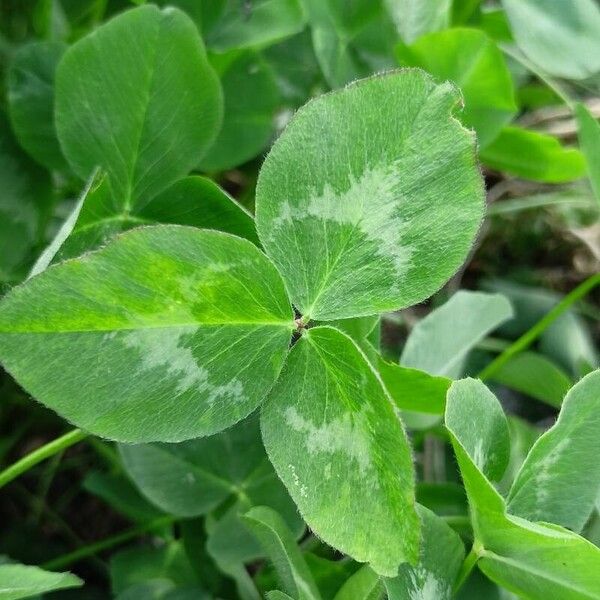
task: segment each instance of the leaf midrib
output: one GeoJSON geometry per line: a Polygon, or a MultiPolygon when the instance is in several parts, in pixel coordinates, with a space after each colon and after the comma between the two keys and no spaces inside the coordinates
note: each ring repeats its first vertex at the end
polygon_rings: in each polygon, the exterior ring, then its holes
{"type": "Polygon", "coordinates": [[[85,329],[68,329],[62,330],[52,329],[44,330],[0,331],[0,335],[46,334],[48,333],[57,334],[80,333],[106,333],[122,331],[136,331],[152,329],[162,329],[191,327],[202,328],[233,326],[277,327],[288,328],[292,331],[296,326],[293,321],[239,321],[217,322],[202,322],[196,321],[194,322],[175,323],[151,325],[142,325],[138,327],[120,327],[85,329]]]}

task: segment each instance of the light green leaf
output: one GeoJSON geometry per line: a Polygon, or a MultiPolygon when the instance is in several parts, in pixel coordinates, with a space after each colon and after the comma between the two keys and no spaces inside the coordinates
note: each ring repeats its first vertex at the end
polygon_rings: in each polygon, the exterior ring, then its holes
{"type": "Polygon", "coordinates": [[[547,0],[501,0],[509,19],[513,35],[518,45],[528,58],[545,70],[548,74],[569,79],[585,79],[600,71],[600,10],[594,0],[571,0],[567,1],[547,0]]]}
{"type": "Polygon", "coordinates": [[[255,157],[266,147],[274,131],[275,112],[280,107],[280,95],[273,74],[265,61],[258,53],[249,50],[244,52],[232,52],[225,55],[215,55],[210,60],[220,77],[224,95],[224,114],[222,127],[216,139],[200,162],[200,168],[205,171],[221,171],[237,166],[255,157]]]}
{"type": "Polygon", "coordinates": [[[492,331],[513,316],[512,306],[507,298],[499,294],[466,291],[460,290],[443,305],[430,313],[413,328],[404,347],[400,360],[402,366],[418,369],[436,375],[454,378],[461,376],[464,361],[469,351],[482,339],[492,331]]]}
{"type": "Polygon", "coordinates": [[[512,126],[503,129],[498,137],[481,152],[481,158],[485,165],[494,169],[536,181],[551,183],[561,183],[575,180],[585,176],[585,161],[583,156],[577,149],[563,147],[557,139],[552,136],[512,126]]]}
{"type": "Polygon", "coordinates": [[[333,600],[380,600],[383,596],[384,590],[380,576],[375,573],[368,565],[364,565],[354,574],[348,579],[336,594],[333,600]]]}
{"type": "Polygon", "coordinates": [[[149,200],[172,183],[189,172],[212,143],[220,126],[222,103],[219,82],[207,60],[201,39],[192,21],[181,11],[171,8],[160,11],[156,6],[146,5],[120,14],[73,45],[65,54],[58,67],[56,79],[56,114],[58,135],[68,161],[79,176],[87,179],[94,168],[99,167],[108,174],[112,198],[124,211],[149,200]]]}
{"type": "Polygon", "coordinates": [[[479,536],[480,523],[478,515],[479,511],[500,512],[504,511],[504,502],[487,479],[500,480],[508,464],[510,453],[510,442],[508,425],[501,406],[496,398],[481,381],[469,378],[454,382],[448,391],[445,418],[446,429],[448,429],[474,516],[474,529],[479,536]]]}
{"type": "Polygon", "coordinates": [[[330,327],[318,327],[307,330],[292,349],[282,373],[261,411],[261,427],[267,453],[307,523],[323,540],[360,562],[367,562],[380,574],[395,576],[399,563],[406,561],[415,562],[418,555],[419,524],[414,505],[413,467],[408,442],[388,396],[363,354],[347,336],[330,327]]]}
{"type": "Polygon", "coordinates": [[[410,44],[424,34],[444,29],[449,25],[452,0],[429,0],[425,2],[421,0],[385,0],[388,9],[404,42],[410,44]]]}
{"type": "MultiPolygon", "coordinates": [[[[106,186],[106,181],[105,176],[97,171],[94,171],[85,186],[77,202],[70,213],[56,233],[53,239],[38,258],[29,273],[29,278],[42,272],[50,265],[65,246],[66,241],[72,233],[77,224],[79,217],[86,201],[95,194],[102,194],[98,190],[102,185],[106,186]]],[[[92,198],[90,204],[95,203],[92,198]]]]}
{"type": "Polygon", "coordinates": [[[576,114],[578,125],[578,136],[581,150],[585,156],[588,175],[596,198],[600,203],[600,124],[583,103],[578,103],[576,107],[576,114]]]}
{"type": "Polygon", "coordinates": [[[278,513],[265,506],[260,506],[252,509],[242,517],[244,523],[257,538],[268,555],[274,566],[286,592],[292,595],[297,600],[320,600],[321,597],[306,563],[292,533],[278,513]]]}
{"type": "Polygon", "coordinates": [[[579,536],[557,525],[531,522],[506,514],[504,501],[483,472],[489,472],[489,462],[481,457],[487,454],[495,458],[506,453],[497,440],[505,440],[502,409],[496,399],[481,382],[466,379],[453,383],[448,395],[446,413],[446,423],[459,465],[471,507],[475,536],[473,549],[478,559],[478,567],[491,579],[520,596],[534,600],[546,600],[553,597],[569,600],[587,600],[597,598],[600,587],[600,550],[579,536]]]}
{"type": "Polygon", "coordinates": [[[0,356],[5,367],[33,396],[75,424],[98,435],[126,442],[177,441],[214,433],[242,419],[256,408],[279,374],[295,324],[280,277],[264,255],[251,242],[223,233],[178,226],[163,225],[129,231],[100,251],[54,266],[8,293],[0,304],[0,356]]]}
{"type": "Polygon", "coordinates": [[[8,73],[8,92],[7,97],[10,117],[13,128],[21,146],[40,164],[50,169],[63,169],[67,166],[58,142],[54,118],[54,81],[56,66],[68,46],[62,42],[33,42],[20,47],[13,56],[8,73]]]}
{"type": "Polygon", "coordinates": [[[294,304],[305,318],[328,320],[373,314],[414,304],[430,296],[452,275],[466,256],[480,222],[483,207],[481,178],[474,161],[473,137],[450,115],[459,95],[450,84],[437,85],[420,70],[405,70],[362,80],[342,90],[315,99],[298,111],[265,160],[257,184],[257,227],[261,241],[282,274],[294,304]]]}
{"type": "Polygon", "coordinates": [[[582,530],[592,511],[600,491],[600,462],[592,458],[600,455],[600,369],[585,377],[574,386],[565,397],[559,417],[555,425],[537,440],[522,466],[510,491],[508,499],[508,511],[512,514],[534,521],[545,521],[558,524],[577,532],[582,530]]]}
{"type": "Polygon", "coordinates": [[[480,549],[478,566],[489,578],[523,598],[534,600],[546,600],[553,598],[564,600],[597,600],[600,596],[600,550],[585,539],[563,528],[548,524],[535,524],[511,515],[494,514],[488,515],[485,528],[484,547],[480,549]]]}
{"type": "Polygon", "coordinates": [[[211,0],[204,9],[204,20],[207,26],[203,27],[204,34],[208,47],[217,52],[225,52],[229,50],[269,45],[299,32],[303,29],[305,20],[301,5],[299,0],[254,0],[250,3],[242,5],[238,0],[211,0]]]}
{"type": "Polygon", "coordinates": [[[378,357],[377,368],[385,386],[394,402],[400,410],[427,413],[435,415],[443,415],[446,401],[446,394],[452,382],[448,377],[433,376],[426,372],[401,366],[387,361],[381,357],[378,357]]]}
{"type": "Polygon", "coordinates": [[[401,565],[399,575],[392,579],[385,579],[385,584],[389,600],[451,600],[453,585],[461,566],[464,556],[464,547],[459,537],[442,519],[426,508],[419,506],[418,511],[422,521],[422,533],[421,552],[418,565],[414,567],[406,564],[401,565]]]}
{"type": "Polygon", "coordinates": [[[19,564],[1,564],[0,569],[0,600],[17,600],[56,590],[78,587],[83,586],[83,581],[71,573],[57,573],[46,571],[34,566],[27,566],[19,564]]]}
{"type": "Polygon", "coordinates": [[[517,109],[515,101],[512,79],[502,54],[493,41],[479,29],[454,28],[445,31],[429,34],[421,37],[410,46],[398,45],[396,49],[396,55],[401,65],[419,67],[429,72],[440,82],[449,80],[455,83],[463,92],[465,107],[459,118],[466,126],[474,128],[477,134],[480,147],[484,147],[495,138],[516,113],[517,109]]]}
{"type": "Polygon", "coordinates": [[[573,383],[568,375],[555,363],[541,354],[533,352],[522,352],[500,367],[492,376],[492,380],[555,407],[560,407],[563,398],[573,383]]]}

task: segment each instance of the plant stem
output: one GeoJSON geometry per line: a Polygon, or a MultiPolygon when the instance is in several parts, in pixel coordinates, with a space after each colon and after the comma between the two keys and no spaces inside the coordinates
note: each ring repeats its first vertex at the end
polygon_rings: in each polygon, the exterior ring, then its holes
{"type": "Polygon", "coordinates": [[[172,524],[178,520],[177,517],[169,515],[155,519],[149,522],[132,528],[116,535],[82,547],[74,551],[56,558],[43,564],[41,568],[49,570],[55,570],[62,569],[82,559],[93,556],[102,551],[117,546],[134,538],[144,533],[172,524]]]}
{"type": "Polygon", "coordinates": [[[37,449],[30,453],[0,472],[0,488],[5,485],[45,459],[49,458],[84,439],[88,435],[79,429],[75,429],[37,449]]]}
{"type": "Polygon", "coordinates": [[[517,354],[527,349],[552,323],[575,303],[586,295],[594,288],[600,284],[600,272],[585,280],[568,294],[532,327],[506,349],[483,369],[478,375],[479,379],[484,380],[488,379],[493,376],[496,372],[517,354]]]}
{"type": "Polygon", "coordinates": [[[465,558],[462,564],[453,588],[453,593],[456,594],[468,578],[476,564],[479,558],[478,550],[480,545],[475,541],[469,553],[465,558]]]}

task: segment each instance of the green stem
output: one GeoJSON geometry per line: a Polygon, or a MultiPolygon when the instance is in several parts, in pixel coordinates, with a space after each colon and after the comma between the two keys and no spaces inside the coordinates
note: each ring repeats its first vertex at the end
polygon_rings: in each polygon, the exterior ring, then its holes
{"type": "Polygon", "coordinates": [[[600,284],[600,272],[585,280],[578,286],[568,294],[557,304],[541,319],[532,327],[506,349],[483,369],[478,375],[479,379],[484,380],[488,379],[493,376],[496,372],[516,355],[525,350],[560,316],[565,312],[576,302],[585,296],[594,288],[600,284]]]}
{"type": "Polygon", "coordinates": [[[39,448],[27,455],[0,472],[0,488],[41,462],[49,458],[84,439],[88,435],[79,429],[75,429],[39,448]]]}
{"type": "Polygon", "coordinates": [[[467,580],[476,564],[479,559],[479,544],[476,539],[469,553],[465,558],[462,564],[453,588],[453,593],[456,594],[467,580]]]}
{"type": "Polygon", "coordinates": [[[67,567],[76,562],[88,557],[93,556],[102,551],[109,549],[126,542],[140,535],[159,528],[172,524],[177,521],[177,517],[171,516],[165,516],[156,519],[148,523],[137,526],[111,537],[82,547],[72,552],[56,558],[42,565],[42,569],[53,570],[58,570],[67,567]]]}

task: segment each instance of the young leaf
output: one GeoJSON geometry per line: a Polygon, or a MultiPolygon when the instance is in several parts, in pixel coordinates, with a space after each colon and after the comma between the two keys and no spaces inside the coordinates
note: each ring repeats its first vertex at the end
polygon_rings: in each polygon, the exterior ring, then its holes
{"type": "Polygon", "coordinates": [[[575,180],[585,176],[585,161],[582,154],[576,149],[563,147],[555,137],[533,131],[513,126],[503,128],[498,137],[481,152],[481,160],[489,167],[528,179],[549,183],[561,183],[575,180]]]}
{"type": "Polygon", "coordinates": [[[270,140],[274,129],[275,113],[281,102],[274,76],[265,60],[257,52],[249,51],[234,51],[224,55],[214,55],[210,60],[220,77],[224,95],[224,114],[222,127],[215,141],[200,162],[200,168],[206,171],[219,171],[232,168],[253,158],[262,151],[270,140]]]}
{"type": "Polygon", "coordinates": [[[410,44],[423,35],[432,32],[444,29],[449,26],[451,8],[452,4],[451,0],[429,0],[425,2],[421,0],[384,0],[402,38],[405,43],[410,44]]]}
{"type": "Polygon", "coordinates": [[[79,587],[83,585],[83,581],[71,573],[57,573],[46,571],[34,566],[27,566],[19,564],[0,564],[0,600],[17,600],[56,590],[79,587]]]}
{"type": "Polygon", "coordinates": [[[414,506],[414,481],[410,449],[400,422],[393,411],[390,399],[364,356],[347,336],[330,327],[317,327],[308,330],[292,349],[282,373],[261,411],[261,428],[268,455],[307,523],[323,540],[361,562],[368,562],[377,573],[395,576],[399,563],[406,561],[415,562],[418,555],[419,523],[414,506]]]}
{"type": "Polygon", "coordinates": [[[383,596],[384,591],[380,576],[375,573],[368,565],[364,565],[345,582],[332,600],[380,600],[383,596]]]}
{"type": "Polygon", "coordinates": [[[571,379],[561,368],[552,361],[541,354],[533,352],[522,352],[514,357],[493,374],[492,380],[555,407],[560,407],[563,399],[572,384],[571,379]]]}
{"type": "Polygon", "coordinates": [[[453,585],[461,566],[464,555],[464,547],[459,537],[442,519],[426,508],[418,505],[418,511],[422,521],[422,533],[421,552],[418,565],[414,567],[406,564],[401,565],[399,575],[392,579],[385,579],[385,584],[389,600],[413,600],[420,599],[451,600],[453,585]]]}
{"type": "Polygon", "coordinates": [[[178,441],[218,432],[243,418],[255,409],[278,376],[294,326],[293,317],[280,276],[263,254],[251,242],[223,233],[178,226],[163,225],[129,231],[100,251],[54,266],[8,293],[0,304],[0,357],[5,367],[31,394],[69,420],[93,433],[123,442],[178,441]]]}
{"type": "Polygon", "coordinates": [[[364,79],[342,90],[315,99],[298,111],[263,163],[257,186],[256,219],[260,240],[282,274],[294,305],[307,318],[331,320],[372,314],[411,305],[433,294],[454,272],[466,256],[482,216],[482,183],[474,158],[473,135],[461,127],[451,114],[459,95],[450,83],[437,86],[420,70],[407,70],[364,79]]]}
{"type": "Polygon", "coordinates": [[[54,82],[56,66],[68,46],[61,42],[34,42],[20,47],[14,54],[8,73],[8,93],[7,97],[10,117],[13,128],[21,146],[40,164],[50,169],[63,169],[67,166],[58,142],[54,119],[54,82]]]}
{"type": "Polygon", "coordinates": [[[259,506],[252,509],[242,517],[244,523],[256,537],[259,541],[275,567],[285,590],[297,600],[320,600],[321,597],[306,563],[292,533],[287,527],[279,514],[268,507],[259,506]]]}
{"type": "Polygon", "coordinates": [[[479,29],[456,28],[423,36],[410,46],[398,45],[396,49],[396,55],[401,65],[420,67],[430,73],[440,82],[449,80],[455,83],[463,93],[465,106],[460,116],[461,121],[467,126],[475,129],[480,147],[484,147],[495,138],[517,111],[511,75],[506,65],[503,55],[494,42],[479,29]]]}
{"type": "Polygon", "coordinates": [[[501,0],[509,19],[513,35],[518,45],[531,61],[543,68],[548,74],[569,79],[585,79],[600,71],[600,10],[594,0],[570,0],[566,2],[553,0],[501,0]]]}
{"type": "Polygon", "coordinates": [[[455,378],[461,375],[464,361],[469,351],[489,333],[513,316],[512,306],[507,298],[499,294],[492,294],[460,290],[443,305],[430,313],[413,328],[404,347],[400,360],[401,365],[425,371],[433,375],[455,378]]]}
{"type": "Polygon", "coordinates": [[[578,136],[581,149],[585,157],[587,165],[587,172],[596,198],[600,203],[600,124],[597,120],[590,112],[584,104],[578,103],[576,107],[576,113],[578,125],[578,136]]]}
{"type": "Polygon", "coordinates": [[[537,440],[522,466],[510,491],[507,504],[509,513],[535,521],[545,521],[559,524],[576,532],[580,532],[590,516],[600,492],[600,461],[590,459],[600,454],[600,369],[585,377],[574,386],[565,397],[559,417],[555,425],[537,440]]]}
{"type": "Polygon", "coordinates": [[[66,52],[58,67],[56,79],[56,114],[58,135],[67,159],[76,173],[84,179],[98,166],[108,174],[112,196],[124,212],[147,201],[188,172],[195,165],[213,141],[220,125],[222,107],[221,92],[217,77],[207,61],[201,39],[192,21],[181,11],[170,8],[160,11],[156,6],[146,5],[121,14],[76,43],[66,52]]]}

